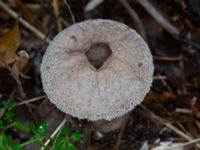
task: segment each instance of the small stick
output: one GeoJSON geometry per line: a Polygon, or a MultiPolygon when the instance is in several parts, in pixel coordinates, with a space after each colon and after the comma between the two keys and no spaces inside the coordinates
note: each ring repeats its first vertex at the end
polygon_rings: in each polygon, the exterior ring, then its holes
{"type": "Polygon", "coordinates": [[[194,47],[196,49],[200,50],[200,44],[196,43],[192,43],[194,42],[188,39],[184,39],[178,36],[175,35],[173,36],[174,38],[175,39],[190,46],[194,47]]]}
{"type": "Polygon", "coordinates": [[[46,95],[44,95],[42,96],[37,97],[24,101],[19,103],[18,106],[30,103],[36,101],[46,98],[46,95]]]}
{"type": "Polygon", "coordinates": [[[49,139],[45,142],[43,148],[42,146],[41,150],[44,150],[46,146],[50,143],[52,138],[56,136],[56,135],[65,124],[67,122],[67,118],[66,116],[63,120],[58,126],[55,130],[51,135],[49,139]]]}
{"type": "Polygon", "coordinates": [[[175,35],[179,35],[180,33],[180,31],[176,28],[165,18],[159,13],[151,3],[147,0],[137,0],[138,3],[145,9],[146,9],[147,12],[159,23],[170,33],[175,35]]]}
{"type": "MultiPolygon", "coordinates": [[[[165,123],[164,119],[161,118],[154,113],[152,112],[143,105],[140,105],[141,107],[151,115],[153,115],[151,116],[157,118],[160,123],[165,124],[166,128],[167,127],[178,135],[182,137],[188,141],[189,141],[189,142],[193,140],[194,139],[183,132],[173,125],[169,123],[165,123]]],[[[199,149],[200,147],[200,145],[198,144],[197,145],[199,149]]]]}
{"type": "Polygon", "coordinates": [[[178,122],[177,125],[180,129],[181,130],[187,135],[190,137],[192,137],[192,134],[188,131],[187,130],[182,124],[178,122]]]}
{"type": "Polygon", "coordinates": [[[73,23],[75,23],[75,18],[72,11],[70,6],[68,2],[66,1],[68,0],[64,0],[65,3],[68,9],[72,19],[73,23]]]}
{"type": "Polygon", "coordinates": [[[168,78],[167,76],[157,75],[158,76],[154,76],[153,79],[154,80],[160,80],[165,87],[167,87],[168,90],[171,91],[173,90],[171,88],[166,81],[168,78]]]}
{"type": "Polygon", "coordinates": [[[192,114],[192,111],[190,109],[180,108],[176,108],[176,110],[174,110],[178,113],[191,114],[192,114]]]}
{"type": "Polygon", "coordinates": [[[139,17],[135,11],[129,4],[126,0],[118,0],[121,4],[127,11],[130,15],[134,22],[136,30],[139,32],[142,37],[146,40],[146,36],[143,24],[139,17]]]}
{"type": "Polygon", "coordinates": [[[4,114],[5,113],[8,106],[10,102],[13,98],[16,91],[16,89],[15,87],[8,99],[5,106],[3,106],[5,107],[1,109],[0,114],[0,120],[4,114]]]}
{"type": "Polygon", "coordinates": [[[124,133],[126,127],[130,119],[131,113],[130,113],[126,114],[126,115],[124,119],[123,124],[120,130],[120,133],[119,133],[117,141],[115,146],[115,150],[120,150],[121,140],[124,133]]]}
{"type": "Polygon", "coordinates": [[[200,138],[196,139],[190,141],[183,144],[183,146],[186,146],[197,143],[198,142],[200,142],[200,138]]]}
{"type": "Polygon", "coordinates": [[[193,138],[189,136],[177,128],[171,124],[167,123],[168,124],[164,124],[171,130],[174,131],[174,132],[188,141],[191,141],[192,139],[193,138]]]}
{"type": "MultiPolygon", "coordinates": [[[[182,58],[179,62],[179,65],[182,71],[185,72],[185,68],[184,61],[182,58]]],[[[182,93],[186,95],[187,93],[187,88],[184,82],[182,85],[182,93]]],[[[182,53],[181,56],[183,55],[182,53]]]]}
{"type": "MultiPolygon", "coordinates": [[[[43,40],[45,40],[48,44],[51,40],[48,38],[41,32],[37,29],[24,19],[21,17],[19,17],[19,22],[24,25],[24,26],[38,37],[43,40]]],[[[7,6],[3,1],[0,1],[0,8],[1,8],[11,16],[16,19],[17,19],[19,15],[14,11],[7,6]]]]}
{"type": "Polygon", "coordinates": [[[180,150],[184,149],[184,147],[194,144],[200,142],[200,138],[196,139],[195,139],[185,143],[178,145],[172,148],[175,149],[182,149],[180,150]]]}
{"type": "Polygon", "coordinates": [[[198,128],[200,128],[200,122],[197,120],[195,120],[195,123],[198,128]]]}
{"type": "Polygon", "coordinates": [[[25,95],[24,89],[23,89],[21,81],[18,75],[16,75],[16,74],[13,70],[9,65],[2,61],[0,61],[0,66],[2,66],[8,70],[13,78],[14,78],[17,84],[20,96],[24,97],[25,95]]]}
{"type": "Polygon", "coordinates": [[[61,18],[58,16],[60,15],[59,8],[59,0],[53,0],[53,5],[55,17],[57,18],[57,25],[58,31],[61,31],[62,29],[61,18]]]}
{"type": "Polygon", "coordinates": [[[60,17],[60,19],[64,26],[69,27],[71,25],[62,17],[60,17]]]}
{"type": "Polygon", "coordinates": [[[168,78],[165,76],[157,75],[159,76],[155,76],[154,75],[153,80],[166,80],[168,78]]]}
{"type": "Polygon", "coordinates": [[[182,56],[174,57],[165,57],[153,56],[154,61],[155,60],[168,61],[180,61],[182,58],[182,56]]]}

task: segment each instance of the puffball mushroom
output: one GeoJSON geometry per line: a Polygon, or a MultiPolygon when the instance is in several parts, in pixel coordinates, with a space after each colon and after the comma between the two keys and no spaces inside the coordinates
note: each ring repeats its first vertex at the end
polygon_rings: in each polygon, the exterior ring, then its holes
{"type": "Polygon", "coordinates": [[[123,115],[131,110],[142,101],[149,90],[152,83],[154,66],[153,68],[152,56],[148,47],[144,41],[134,30],[123,24],[115,21],[100,19],[93,20],[89,20],[74,24],[58,34],[49,45],[43,58],[41,68],[41,77],[44,90],[51,102],[55,104],[58,108],[64,112],[80,119],[87,119],[92,121],[104,119],[109,120],[123,115]]]}

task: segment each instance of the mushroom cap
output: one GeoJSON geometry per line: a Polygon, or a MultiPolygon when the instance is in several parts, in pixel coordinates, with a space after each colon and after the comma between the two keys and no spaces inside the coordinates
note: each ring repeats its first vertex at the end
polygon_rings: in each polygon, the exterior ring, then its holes
{"type": "Polygon", "coordinates": [[[152,83],[154,67],[153,66],[152,56],[148,47],[144,41],[134,30],[123,24],[115,21],[100,19],[89,20],[74,24],[58,34],[49,45],[43,58],[41,68],[41,77],[44,90],[51,102],[55,104],[58,108],[64,112],[80,119],[87,119],[92,121],[104,119],[109,120],[123,115],[133,109],[137,105],[142,102],[145,96],[149,91],[152,83]],[[91,64],[86,55],[86,53],[93,43],[106,43],[112,51],[112,53],[99,69],[94,68],[91,64]]]}

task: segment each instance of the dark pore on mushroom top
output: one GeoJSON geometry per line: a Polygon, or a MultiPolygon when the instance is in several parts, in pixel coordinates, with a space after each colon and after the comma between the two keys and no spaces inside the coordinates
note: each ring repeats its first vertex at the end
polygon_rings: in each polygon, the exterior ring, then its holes
{"type": "Polygon", "coordinates": [[[108,60],[109,56],[110,57],[112,53],[112,51],[108,44],[106,43],[98,42],[100,43],[93,43],[90,47],[86,52],[85,55],[86,55],[88,60],[91,65],[92,65],[98,70],[102,67],[105,61],[108,60]]]}

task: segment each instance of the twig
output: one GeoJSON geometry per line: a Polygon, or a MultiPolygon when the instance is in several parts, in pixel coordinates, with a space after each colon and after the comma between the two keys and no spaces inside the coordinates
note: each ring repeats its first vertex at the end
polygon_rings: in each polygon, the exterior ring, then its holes
{"type": "Polygon", "coordinates": [[[8,99],[4,107],[4,108],[1,109],[0,114],[0,120],[4,114],[5,113],[8,106],[14,95],[16,91],[16,89],[15,87],[8,99]]]}
{"type": "MultiPolygon", "coordinates": [[[[165,124],[166,128],[167,127],[178,135],[182,137],[188,141],[189,141],[189,142],[193,140],[193,138],[189,136],[177,128],[173,125],[169,123],[165,123],[165,120],[161,118],[152,112],[143,105],[140,105],[143,109],[147,111],[151,116],[157,119],[160,123],[165,124]]],[[[200,145],[198,144],[197,145],[199,149],[200,147],[200,145]]]]}
{"type": "Polygon", "coordinates": [[[185,147],[196,143],[200,142],[200,138],[196,139],[195,139],[188,142],[182,144],[178,144],[178,145],[173,147],[173,149],[179,149],[177,150],[182,149],[180,150],[185,149],[187,149],[185,147]]]}
{"type": "MultiPolygon", "coordinates": [[[[24,25],[24,26],[38,37],[43,40],[44,40],[49,43],[51,40],[48,38],[41,32],[33,26],[28,22],[21,17],[19,17],[19,22],[24,25]]],[[[11,16],[16,19],[17,19],[19,15],[14,11],[7,6],[3,1],[0,1],[0,8],[1,8],[11,16]]]]}
{"type": "Polygon", "coordinates": [[[40,100],[46,98],[46,95],[44,95],[42,96],[37,97],[24,101],[19,103],[18,106],[26,104],[40,100]]]}
{"type": "Polygon", "coordinates": [[[191,114],[192,114],[192,110],[183,108],[176,108],[175,112],[176,111],[178,113],[191,114]]]}
{"type": "Polygon", "coordinates": [[[10,66],[3,61],[0,61],[0,66],[3,67],[9,71],[11,75],[15,80],[17,84],[20,96],[25,97],[25,93],[23,88],[22,85],[21,81],[18,75],[16,75],[16,74],[10,66]]]}
{"type": "Polygon", "coordinates": [[[10,68],[10,66],[7,67],[7,68],[10,72],[12,76],[15,80],[17,84],[19,91],[21,97],[25,97],[26,95],[23,88],[22,83],[19,77],[20,76],[17,76],[15,72],[10,68]]]}
{"type": "Polygon", "coordinates": [[[145,8],[147,12],[159,23],[170,33],[175,35],[179,35],[180,33],[180,31],[176,28],[165,18],[159,13],[151,3],[147,0],[137,0],[138,3],[143,7],[144,7],[144,10],[145,8]]]}
{"type": "Polygon", "coordinates": [[[68,2],[66,1],[68,0],[64,0],[65,3],[68,9],[72,19],[73,23],[75,23],[75,18],[72,11],[70,6],[68,2]]]}
{"type": "MultiPolygon", "coordinates": [[[[184,61],[185,60],[181,59],[179,61],[179,66],[182,71],[185,72],[185,68],[184,61]]],[[[187,93],[187,88],[185,84],[183,82],[182,87],[182,93],[186,95],[187,93]]],[[[182,53],[181,56],[183,58],[182,56],[184,55],[182,53]]]]}
{"type": "Polygon", "coordinates": [[[139,17],[135,11],[129,4],[126,0],[118,0],[121,4],[127,11],[133,20],[135,25],[136,30],[137,30],[142,37],[146,40],[146,36],[143,24],[142,23],[142,22],[139,17]]]}
{"type": "Polygon", "coordinates": [[[165,76],[157,75],[159,76],[155,76],[154,75],[153,80],[166,80],[168,78],[165,76]]]}
{"type": "Polygon", "coordinates": [[[129,121],[131,113],[129,113],[125,116],[124,121],[122,127],[121,126],[120,132],[118,136],[118,138],[115,146],[115,150],[119,150],[120,149],[121,141],[123,135],[126,127],[129,121]]]}
{"type": "Polygon", "coordinates": [[[189,141],[193,139],[187,135],[177,128],[171,124],[167,123],[164,123],[167,121],[163,121],[165,120],[161,118],[152,112],[143,105],[140,106],[145,110],[153,117],[157,119],[160,123],[165,124],[165,126],[166,126],[171,130],[173,131],[180,136],[189,141]]]}
{"type": "Polygon", "coordinates": [[[169,123],[165,124],[170,130],[174,131],[174,132],[188,141],[191,141],[192,139],[193,138],[189,136],[177,128],[171,124],[167,124],[169,123]]]}
{"type": "Polygon", "coordinates": [[[53,5],[55,17],[57,18],[57,25],[58,31],[61,31],[62,29],[61,18],[58,16],[60,15],[59,8],[59,1],[57,0],[53,0],[53,5]]]}
{"type": "Polygon", "coordinates": [[[191,40],[182,38],[179,36],[174,35],[173,38],[174,36],[174,40],[175,39],[190,46],[194,47],[196,49],[200,50],[200,44],[196,43],[195,43],[192,41],[191,40]]]}
{"type": "Polygon", "coordinates": [[[171,91],[173,90],[171,88],[165,80],[168,79],[167,76],[163,76],[159,74],[158,75],[153,77],[154,80],[160,80],[165,87],[167,87],[168,90],[171,91]]]}
{"type": "Polygon", "coordinates": [[[181,130],[187,135],[190,137],[192,137],[192,134],[188,131],[187,130],[182,124],[178,122],[177,125],[180,129],[181,130]]]}
{"type": "Polygon", "coordinates": [[[195,123],[198,128],[200,128],[200,122],[197,120],[195,120],[195,123]]]}
{"type": "Polygon", "coordinates": [[[67,27],[71,26],[70,25],[66,20],[65,21],[63,17],[60,17],[61,21],[63,24],[64,25],[67,27]]]}
{"type": "Polygon", "coordinates": [[[44,150],[46,146],[50,143],[52,138],[56,136],[56,135],[65,124],[67,122],[67,118],[66,116],[63,120],[58,126],[55,130],[51,135],[49,139],[45,142],[43,148],[42,146],[41,150],[44,150]]]}
{"type": "Polygon", "coordinates": [[[85,12],[87,12],[91,11],[96,8],[96,7],[102,3],[103,3],[104,0],[91,0],[85,5],[85,9],[84,7],[85,12]]]}
{"type": "Polygon", "coordinates": [[[200,138],[196,139],[190,141],[183,144],[183,146],[188,146],[192,144],[194,144],[198,142],[200,142],[200,138]]]}
{"type": "Polygon", "coordinates": [[[153,56],[154,61],[155,60],[168,61],[180,61],[182,58],[182,56],[174,57],[165,57],[153,56]]]}

